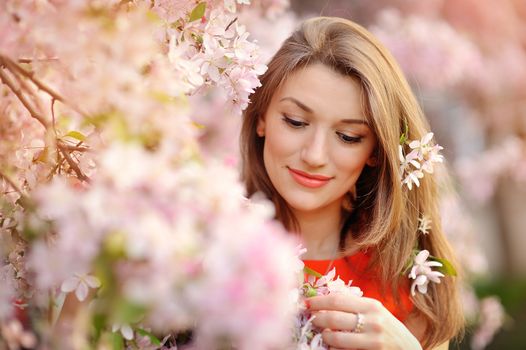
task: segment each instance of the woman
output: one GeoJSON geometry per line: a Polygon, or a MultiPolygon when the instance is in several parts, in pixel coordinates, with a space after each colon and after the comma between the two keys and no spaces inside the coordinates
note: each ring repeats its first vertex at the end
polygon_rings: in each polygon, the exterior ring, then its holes
{"type": "MultiPolygon", "coordinates": [[[[308,306],[315,316],[313,323],[322,329],[324,342],[334,349],[447,349],[449,340],[462,331],[463,321],[455,278],[448,276],[435,283],[420,285],[411,294],[408,265],[414,257],[413,248],[429,251],[432,256],[453,260],[451,250],[441,230],[437,204],[437,184],[432,174],[415,180],[421,184],[411,190],[401,184],[399,148],[401,135],[411,140],[419,140],[428,133],[429,127],[409,86],[391,55],[368,31],[353,22],[338,18],[315,18],[307,21],[287,39],[271,61],[268,70],[261,78],[262,86],[251,96],[251,103],[245,113],[241,137],[243,176],[249,196],[260,191],[274,202],[278,219],[290,230],[300,234],[307,250],[305,264],[325,274],[333,267],[342,278],[353,279],[353,284],[365,291],[362,298],[337,294],[315,297],[308,300],[308,306]],[[431,219],[428,235],[418,231],[419,221],[424,216],[431,219]]],[[[405,143],[403,152],[411,151],[405,143]]]]}

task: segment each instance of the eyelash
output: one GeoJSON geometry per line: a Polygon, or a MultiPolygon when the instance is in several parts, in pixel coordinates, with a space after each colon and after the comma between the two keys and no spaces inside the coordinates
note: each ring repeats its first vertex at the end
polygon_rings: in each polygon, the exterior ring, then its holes
{"type": "MultiPolygon", "coordinates": [[[[304,122],[293,119],[285,115],[284,114],[282,120],[290,127],[295,129],[299,129],[309,125],[309,123],[304,122]]],[[[335,132],[338,137],[343,143],[350,144],[361,142],[362,138],[363,137],[355,137],[347,135],[341,132],[335,132]]]]}
{"type": "Polygon", "coordinates": [[[336,133],[341,141],[345,143],[350,144],[361,142],[362,138],[363,137],[353,137],[340,132],[336,132],[336,133]]]}
{"type": "Polygon", "coordinates": [[[284,114],[282,120],[288,125],[293,128],[298,129],[309,125],[308,123],[296,120],[289,117],[285,115],[284,114]]]}

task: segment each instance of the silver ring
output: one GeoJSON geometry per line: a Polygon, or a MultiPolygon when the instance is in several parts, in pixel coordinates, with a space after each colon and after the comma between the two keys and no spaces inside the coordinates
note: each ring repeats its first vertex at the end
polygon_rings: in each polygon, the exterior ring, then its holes
{"type": "Polygon", "coordinates": [[[352,332],[356,333],[360,333],[363,331],[364,325],[364,315],[361,313],[357,313],[356,315],[357,317],[357,321],[355,326],[352,332]]]}

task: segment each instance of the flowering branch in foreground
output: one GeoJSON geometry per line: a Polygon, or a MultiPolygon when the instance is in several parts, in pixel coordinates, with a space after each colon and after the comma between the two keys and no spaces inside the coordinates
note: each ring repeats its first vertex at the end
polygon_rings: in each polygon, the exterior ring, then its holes
{"type": "MultiPolygon", "coordinates": [[[[300,300],[318,295],[327,295],[333,293],[349,294],[362,297],[363,293],[360,288],[356,286],[352,286],[352,280],[346,284],[343,280],[336,276],[336,271],[334,267],[327,275],[322,275],[309,269],[305,269],[305,273],[309,276],[300,290],[300,300]]],[[[307,309],[302,307],[296,321],[296,325],[294,335],[294,341],[297,345],[296,350],[327,350],[328,346],[323,343],[321,336],[322,329],[317,329],[312,323],[313,317],[307,309]]]]}

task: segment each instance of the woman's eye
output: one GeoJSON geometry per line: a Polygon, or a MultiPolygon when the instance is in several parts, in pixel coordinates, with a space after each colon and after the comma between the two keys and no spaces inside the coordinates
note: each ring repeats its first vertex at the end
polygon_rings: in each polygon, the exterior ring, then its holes
{"type": "Polygon", "coordinates": [[[342,142],[350,144],[360,142],[362,139],[362,137],[356,137],[350,136],[340,132],[336,132],[339,138],[342,142]]]}
{"type": "Polygon", "coordinates": [[[285,115],[284,114],[282,120],[290,126],[294,128],[301,128],[308,125],[308,123],[301,121],[293,119],[285,115]]]}

